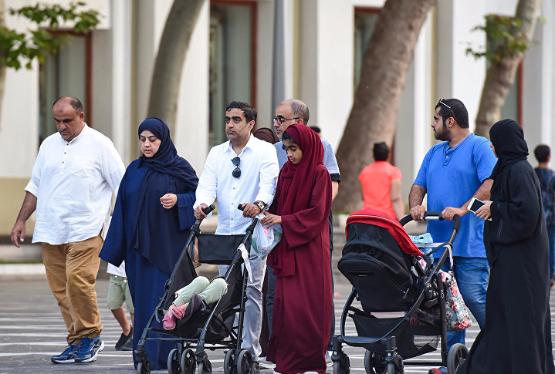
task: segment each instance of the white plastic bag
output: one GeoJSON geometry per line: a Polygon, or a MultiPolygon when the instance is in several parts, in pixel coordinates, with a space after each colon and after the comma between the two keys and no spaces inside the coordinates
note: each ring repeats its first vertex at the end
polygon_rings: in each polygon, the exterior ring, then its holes
{"type": "Polygon", "coordinates": [[[268,255],[281,239],[282,231],[281,225],[277,224],[272,225],[268,226],[262,224],[258,222],[254,230],[252,238],[251,247],[251,255],[255,255],[259,257],[264,257],[268,255]]]}

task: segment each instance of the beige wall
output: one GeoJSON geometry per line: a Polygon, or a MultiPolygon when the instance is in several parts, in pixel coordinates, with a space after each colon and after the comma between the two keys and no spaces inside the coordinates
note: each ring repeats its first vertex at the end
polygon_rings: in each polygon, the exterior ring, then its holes
{"type": "MultiPolygon", "coordinates": [[[[0,236],[4,236],[9,235],[18,213],[25,194],[24,188],[28,182],[28,178],[0,178],[0,206],[2,207],[0,217],[0,236]]],[[[30,219],[27,224],[27,236],[30,237],[34,226],[34,219],[30,219]]]]}

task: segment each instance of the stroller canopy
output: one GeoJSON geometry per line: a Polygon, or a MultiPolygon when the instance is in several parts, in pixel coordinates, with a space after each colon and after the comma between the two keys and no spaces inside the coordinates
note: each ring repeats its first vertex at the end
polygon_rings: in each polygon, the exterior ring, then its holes
{"type": "Polygon", "coordinates": [[[381,227],[382,228],[388,231],[391,236],[397,243],[400,249],[406,254],[412,256],[423,256],[423,254],[412,241],[402,225],[398,221],[390,219],[382,211],[367,208],[351,213],[347,220],[346,229],[346,237],[349,242],[355,238],[349,238],[349,227],[353,224],[361,224],[381,227]]]}

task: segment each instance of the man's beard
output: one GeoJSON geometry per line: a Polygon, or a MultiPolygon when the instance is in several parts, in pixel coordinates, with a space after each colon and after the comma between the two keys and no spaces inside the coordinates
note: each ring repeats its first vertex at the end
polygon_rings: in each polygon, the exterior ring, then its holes
{"type": "Polygon", "coordinates": [[[435,131],[434,135],[436,140],[445,141],[449,140],[450,138],[449,134],[450,135],[449,131],[446,126],[444,121],[443,120],[441,129],[435,131]]]}

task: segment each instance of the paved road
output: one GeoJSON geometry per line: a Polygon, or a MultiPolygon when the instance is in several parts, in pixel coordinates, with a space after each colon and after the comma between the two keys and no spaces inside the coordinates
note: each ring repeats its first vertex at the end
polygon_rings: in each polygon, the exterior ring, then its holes
{"type": "MultiPolygon", "coordinates": [[[[102,337],[106,345],[97,362],[89,365],[52,365],[49,360],[49,356],[61,352],[65,345],[65,327],[53,298],[45,281],[3,281],[0,288],[0,373],[71,373],[78,372],[111,373],[133,373],[130,352],[117,352],[113,347],[120,334],[120,329],[110,312],[106,307],[106,298],[107,280],[99,281],[97,286],[104,327],[102,337]]],[[[335,311],[338,320],[351,286],[337,271],[335,277],[336,281],[335,311]]],[[[347,348],[345,350],[350,357],[352,373],[364,373],[363,349],[347,348]]],[[[214,367],[214,372],[223,372],[223,355],[219,353],[209,352],[209,356],[214,367]]],[[[470,346],[478,333],[478,329],[475,325],[468,332],[466,345],[470,346]]],[[[426,373],[429,367],[406,367],[405,373],[426,373]]],[[[418,360],[431,360],[439,361],[439,352],[434,352],[418,358],[418,360]]],[[[355,334],[354,325],[348,324],[347,333],[355,334]]],[[[271,373],[272,369],[263,371],[271,373]]]]}

